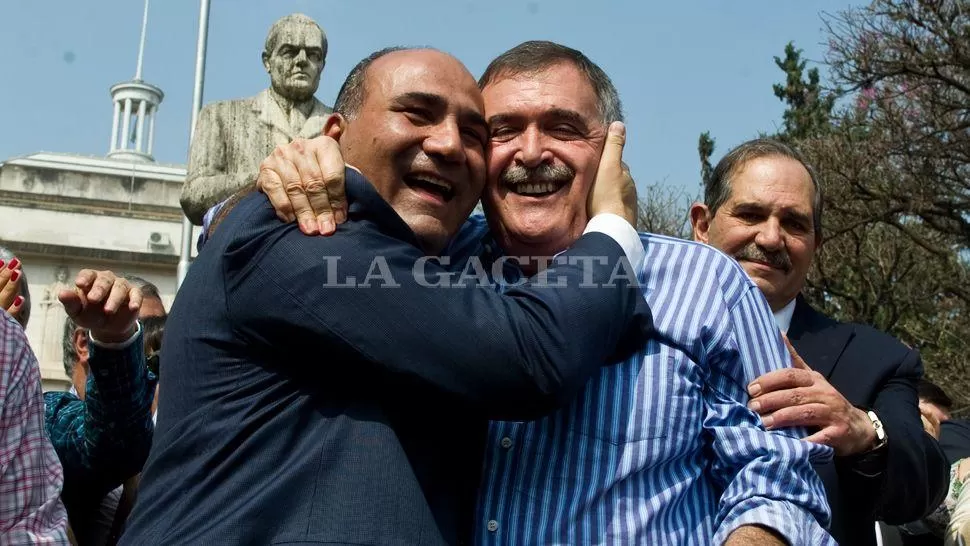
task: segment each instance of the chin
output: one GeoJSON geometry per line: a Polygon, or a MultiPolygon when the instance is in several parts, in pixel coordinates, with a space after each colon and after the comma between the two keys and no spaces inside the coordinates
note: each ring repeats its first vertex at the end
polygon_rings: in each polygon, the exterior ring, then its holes
{"type": "Polygon", "coordinates": [[[314,90],[308,85],[303,85],[299,86],[289,86],[285,88],[285,97],[296,102],[302,102],[308,100],[313,97],[314,90]]]}

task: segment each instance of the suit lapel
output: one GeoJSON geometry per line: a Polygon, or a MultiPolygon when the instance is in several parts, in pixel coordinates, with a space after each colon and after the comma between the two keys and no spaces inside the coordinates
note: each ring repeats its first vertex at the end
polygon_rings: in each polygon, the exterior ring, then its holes
{"type": "Polygon", "coordinates": [[[289,141],[295,137],[289,126],[289,120],[277,103],[272,98],[268,90],[264,90],[255,98],[253,110],[258,113],[258,119],[263,123],[274,129],[283,133],[289,141]]]}
{"type": "Polygon", "coordinates": [[[788,335],[795,349],[805,362],[814,370],[829,378],[849,342],[854,335],[854,329],[845,324],[841,328],[839,323],[823,315],[810,306],[802,297],[798,296],[788,335]]]}
{"type": "Polygon", "coordinates": [[[322,133],[324,125],[332,110],[327,107],[321,102],[314,99],[314,107],[300,131],[300,137],[310,139],[318,136],[322,133]]]}

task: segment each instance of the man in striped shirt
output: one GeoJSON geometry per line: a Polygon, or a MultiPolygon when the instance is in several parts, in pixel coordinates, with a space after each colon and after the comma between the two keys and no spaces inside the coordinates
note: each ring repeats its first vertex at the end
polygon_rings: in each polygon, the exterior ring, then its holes
{"type": "MultiPolygon", "coordinates": [[[[657,333],[632,358],[601,370],[569,407],[536,422],[491,424],[475,541],[481,544],[805,544],[832,543],[823,528],[829,517],[822,484],[811,467],[811,458],[831,456],[829,449],[800,441],[804,430],[764,431],[757,414],[747,409],[747,384],[764,373],[791,362],[763,296],[733,260],[707,247],[655,235],[642,235],[646,256],[639,280],[654,316],[657,333]]],[[[622,117],[619,98],[607,75],[580,52],[547,42],[527,42],[497,57],[480,80],[492,137],[488,184],[483,197],[490,235],[483,221],[472,221],[455,242],[451,255],[479,255],[490,261],[499,255],[550,256],[570,246],[585,225],[584,204],[602,148],[606,126],[622,117]]],[[[507,267],[506,282],[522,272],[507,267]]]]}
{"type": "MultiPolygon", "coordinates": [[[[647,255],[638,278],[655,318],[656,335],[645,341],[634,356],[599,371],[573,403],[547,418],[530,422],[494,422],[490,426],[474,543],[483,544],[834,544],[823,528],[830,519],[822,485],[811,466],[812,459],[831,457],[831,449],[799,440],[807,433],[799,428],[765,432],[756,413],[748,409],[747,384],[764,373],[790,365],[790,358],[763,296],[734,261],[711,248],[685,241],[645,234],[641,236],[647,255]]],[[[499,289],[537,271],[542,258],[563,251],[579,237],[587,221],[586,202],[610,123],[622,120],[618,93],[604,72],[579,52],[550,42],[526,42],[495,59],[480,80],[490,129],[489,180],[482,198],[487,218],[472,217],[446,251],[456,271],[478,259],[480,271],[505,273],[491,280],[499,289]]],[[[328,156],[311,140],[288,152],[302,155],[290,169],[307,182],[305,166],[328,156]]],[[[319,192],[294,201],[286,216],[304,218],[319,192]]],[[[290,200],[281,185],[265,189],[276,203],[290,200]]],[[[340,171],[339,164],[317,168],[315,173],[340,171]]]]}

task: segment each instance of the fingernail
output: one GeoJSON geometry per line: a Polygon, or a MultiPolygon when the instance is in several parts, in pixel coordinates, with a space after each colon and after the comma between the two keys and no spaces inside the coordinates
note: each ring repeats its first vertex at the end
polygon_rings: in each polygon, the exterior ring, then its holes
{"type": "Polygon", "coordinates": [[[753,411],[757,413],[761,408],[761,404],[759,403],[761,402],[753,401],[748,404],[748,408],[753,411]]]}
{"type": "Polygon", "coordinates": [[[762,392],[762,389],[760,385],[756,383],[752,383],[754,384],[749,385],[748,390],[749,395],[753,397],[756,396],[762,392]]]}
{"type": "Polygon", "coordinates": [[[20,263],[19,259],[15,258],[7,265],[7,269],[13,270],[17,268],[20,264],[20,263]]]}
{"type": "Polygon", "coordinates": [[[309,235],[314,234],[315,228],[314,222],[311,220],[301,220],[300,223],[301,229],[305,234],[309,235]]]}
{"type": "Polygon", "coordinates": [[[770,429],[772,426],[774,421],[773,417],[769,415],[762,418],[762,421],[763,425],[766,429],[770,429]]]}
{"type": "Polygon", "coordinates": [[[13,302],[13,306],[15,307],[19,307],[23,304],[24,300],[23,296],[18,295],[14,300],[13,302]]]}
{"type": "Polygon", "coordinates": [[[323,232],[329,234],[335,232],[335,226],[333,220],[328,219],[323,221],[323,226],[322,228],[323,232]]]}
{"type": "Polygon", "coordinates": [[[625,124],[619,121],[615,121],[610,125],[609,130],[615,134],[624,135],[625,133],[625,124]]]}
{"type": "Polygon", "coordinates": [[[11,274],[10,278],[11,282],[17,281],[20,275],[20,271],[18,270],[14,270],[11,274]]]}
{"type": "Polygon", "coordinates": [[[6,263],[2,260],[0,260],[0,267],[1,269],[4,265],[6,263]]]}

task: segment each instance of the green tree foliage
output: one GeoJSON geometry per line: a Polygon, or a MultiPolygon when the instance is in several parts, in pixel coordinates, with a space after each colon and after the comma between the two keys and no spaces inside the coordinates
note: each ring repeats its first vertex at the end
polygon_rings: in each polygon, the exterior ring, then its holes
{"type": "Polygon", "coordinates": [[[873,0],[870,5],[825,18],[830,40],[827,64],[834,81],[847,91],[826,93],[820,86],[817,69],[808,70],[792,43],[785,48],[785,57],[775,61],[785,73],[785,83],[774,86],[775,95],[786,104],[785,129],[779,136],[798,147],[821,174],[825,196],[824,243],[805,292],[809,300],[840,320],[862,322],[890,332],[922,352],[928,378],[940,384],[963,405],[970,404],[970,134],[970,0],[873,0]]]}
{"type": "Polygon", "coordinates": [[[784,58],[774,57],[775,63],[786,75],[786,83],[772,85],[775,96],[785,103],[787,107],[783,115],[784,131],[779,135],[787,139],[799,139],[824,134],[830,126],[830,117],[835,101],[835,95],[825,93],[820,84],[819,70],[814,67],[808,70],[806,79],[806,61],[801,58],[802,50],[796,48],[791,41],[785,47],[784,58]]]}

